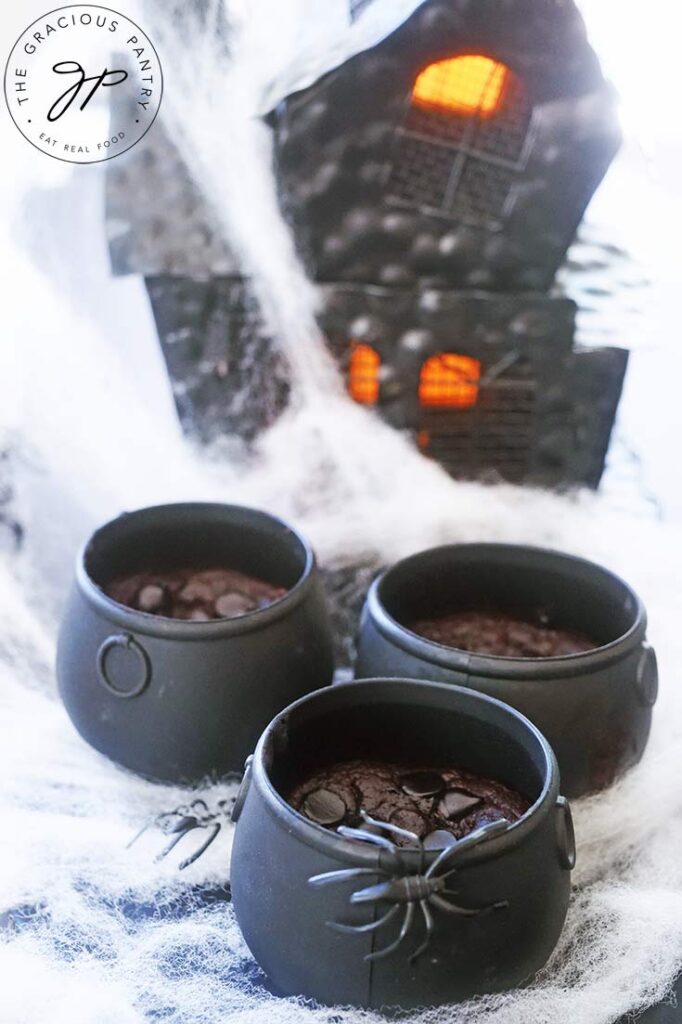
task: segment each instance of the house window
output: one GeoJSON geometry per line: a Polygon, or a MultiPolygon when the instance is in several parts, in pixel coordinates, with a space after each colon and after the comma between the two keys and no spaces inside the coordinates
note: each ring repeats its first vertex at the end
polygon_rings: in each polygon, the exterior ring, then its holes
{"type": "Polygon", "coordinates": [[[392,202],[417,207],[427,212],[455,218],[487,223],[500,221],[512,208],[514,183],[527,158],[532,110],[523,81],[508,67],[486,55],[472,54],[448,58],[429,65],[418,74],[414,83],[404,124],[400,128],[386,194],[392,202]]]}
{"type": "Polygon", "coordinates": [[[509,72],[505,65],[481,55],[470,55],[443,60],[428,66],[417,76],[412,95],[412,102],[415,106],[432,110],[485,117],[490,117],[497,111],[509,72]]]}
{"type": "Polygon", "coordinates": [[[348,390],[352,398],[358,403],[372,405],[377,403],[379,396],[379,377],[381,362],[379,354],[371,346],[361,343],[354,343],[351,349],[348,378],[348,390]]]}
{"type": "Polygon", "coordinates": [[[421,406],[433,408],[469,408],[477,402],[481,366],[480,362],[472,357],[449,353],[442,353],[428,358],[421,367],[419,385],[419,400],[421,406]]]}
{"type": "Polygon", "coordinates": [[[536,435],[536,377],[533,365],[524,358],[506,351],[486,365],[482,363],[476,372],[468,372],[468,405],[453,406],[441,400],[450,392],[440,384],[431,360],[427,360],[422,367],[422,388],[427,386],[426,401],[421,401],[415,427],[415,439],[422,452],[440,462],[455,477],[468,479],[497,477],[517,483],[527,478],[536,435]]]}

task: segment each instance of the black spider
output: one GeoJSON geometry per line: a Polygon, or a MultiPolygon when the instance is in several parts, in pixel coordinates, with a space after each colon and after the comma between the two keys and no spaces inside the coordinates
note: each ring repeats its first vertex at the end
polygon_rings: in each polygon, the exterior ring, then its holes
{"type": "Polygon", "coordinates": [[[423,843],[417,835],[394,825],[373,819],[366,812],[360,811],[363,821],[372,828],[394,834],[410,841],[420,854],[419,873],[410,873],[401,855],[401,849],[382,834],[340,825],[337,830],[341,835],[379,846],[391,853],[395,863],[395,873],[377,868],[354,868],[337,870],[310,877],[309,884],[319,886],[367,876],[379,876],[385,880],[353,893],[349,901],[354,904],[371,904],[386,902],[392,905],[385,914],[376,920],[364,925],[349,925],[338,922],[328,922],[329,926],[345,933],[360,934],[375,931],[391,921],[405,908],[399,935],[394,942],[364,957],[369,961],[386,957],[396,950],[408,933],[414,921],[416,908],[420,908],[426,926],[426,938],[410,957],[410,963],[415,960],[428,948],[434,929],[433,908],[449,914],[464,916],[475,916],[486,911],[508,907],[508,901],[499,901],[483,908],[463,908],[445,897],[457,895],[446,888],[447,880],[458,868],[451,863],[465,850],[505,831],[510,824],[505,818],[483,826],[445,848],[425,870],[425,851],[423,843]]]}
{"type": "Polygon", "coordinates": [[[171,811],[161,813],[149,822],[131,839],[126,848],[130,848],[150,827],[157,826],[164,834],[172,836],[171,840],[155,858],[157,862],[167,856],[186,834],[197,829],[209,830],[208,836],[195,852],[180,863],[179,867],[180,871],[195,862],[208,848],[216,838],[222,827],[221,817],[228,820],[233,801],[227,800],[219,800],[215,811],[211,811],[204,799],[198,798],[187,805],[183,805],[171,811]]]}

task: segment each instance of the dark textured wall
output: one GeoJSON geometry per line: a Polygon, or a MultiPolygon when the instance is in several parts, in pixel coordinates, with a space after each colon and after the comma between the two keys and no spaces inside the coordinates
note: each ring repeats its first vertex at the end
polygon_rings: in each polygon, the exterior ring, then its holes
{"type": "Polygon", "coordinates": [[[583,22],[572,1],[558,0],[430,0],[380,45],[357,55],[306,90],[284,101],[271,116],[276,130],[282,204],[295,229],[299,247],[311,274],[318,280],[362,282],[406,287],[418,282],[434,287],[470,287],[500,290],[544,290],[550,285],[586,206],[619,144],[613,97],[603,79],[595,55],[587,43],[583,22]],[[460,208],[454,218],[396,204],[389,194],[395,160],[401,158],[399,130],[404,123],[415,78],[421,69],[436,60],[465,53],[485,53],[507,64],[524,82],[534,111],[522,169],[515,174],[512,209],[492,226],[468,221],[460,208]]]}
{"type": "MultiPolygon", "coordinates": [[[[572,350],[575,305],[569,300],[541,295],[499,295],[471,292],[417,292],[343,285],[323,286],[323,310],[319,319],[341,368],[346,373],[352,340],[371,344],[382,358],[379,411],[391,424],[416,436],[427,429],[434,440],[424,451],[439,459],[454,476],[531,482],[548,486],[598,485],[628,357],[622,349],[572,350]],[[503,367],[493,386],[481,390],[481,401],[471,410],[423,410],[417,401],[420,366],[430,354],[452,352],[480,359],[483,373],[503,367]],[[522,402],[500,405],[499,400],[520,380],[522,402]]],[[[166,275],[148,278],[147,285],[180,417],[187,432],[203,441],[235,435],[248,442],[273,421],[286,405],[288,388],[286,366],[265,333],[244,281],[229,276],[202,280],[166,275]]]]}
{"type": "Polygon", "coordinates": [[[379,403],[381,414],[396,427],[432,433],[432,443],[424,448],[458,477],[496,478],[555,486],[597,485],[600,479],[627,363],[627,351],[614,348],[573,351],[575,305],[571,300],[530,293],[513,295],[463,291],[415,291],[345,285],[327,285],[322,288],[324,303],[320,321],[341,366],[347,369],[351,340],[370,344],[380,355],[382,364],[379,403]],[[418,401],[419,371],[426,357],[444,351],[473,357],[482,363],[482,377],[500,367],[495,383],[471,410],[423,410],[418,401]],[[507,401],[515,387],[518,400],[507,401]]]}
{"type": "Polygon", "coordinates": [[[286,367],[265,332],[247,284],[242,278],[218,276],[203,281],[174,275],[156,275],[145,279],[179,417],[186,432],[201,441],[213,441],[221,437],[236,436],[248,442],[273,422],[286,403],[288,391],[286,367]]]}

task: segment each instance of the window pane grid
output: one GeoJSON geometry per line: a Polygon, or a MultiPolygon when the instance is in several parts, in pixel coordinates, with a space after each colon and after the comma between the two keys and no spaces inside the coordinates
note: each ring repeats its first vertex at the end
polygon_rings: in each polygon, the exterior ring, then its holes
{"type": "Polygon", "coordinates": [[[454,217],[497,222],[507,215],[512,204],[516,174],[523,165],[528,147],[531,111],[523,84],[508,68],[483,57],[472,56],[450,59],[431,66],[418,76],[404,126],[399,129],[394,160],[388,182],[387,193],[391,201],[454,217]],[[450,70],[462,62],[486,62],[488,78],[460,89],[449,109],[441,91],[440,67],[445,64],[450,70]],[[419,86],[424,78],[427,86],[419,86]],[[483,113],[483,103],[489,104],[483,113]]]}
{"type": "MultiPolygon", "coordinates": [[[[441,461],[455,477],[477,477],[491,469],[507,480],[520,481],[527,475],[534,435],[536,387],[528,364],[515,363],[514,371],[480,386],[476,403],[465,409],[421,407],[416,437],[417,443],[424,454],[441,461]]],[[[481,372],[481,379],[485,379],[485,367],[481,372]]]]}

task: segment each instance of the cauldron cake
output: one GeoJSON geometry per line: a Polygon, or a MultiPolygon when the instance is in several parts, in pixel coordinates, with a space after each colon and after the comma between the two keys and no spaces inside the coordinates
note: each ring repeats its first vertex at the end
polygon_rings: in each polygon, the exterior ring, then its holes
{"type": "MultiPolygon", "coordinates": [[[[315,772],[297,784],[286,796],[292,807],[317,824],[334,829],[340,826],[363,827],[365,815],[411,832],[423,841],[426,849],[439,849],[496,820],[517,821],[528,808],[528,800],[502,783],[451,766],[411,765],[362,759],[354,759],[335,763],[315,772]]],[[[397,846],[407,845],[408,839],[398,834],[395,840],[397,846]]]]}
{"type": "Polygon", "coordinates": [[[356,675],[398,674],[465,685],[509,703],[531,719],[550,741],[560,765],[563,790],[571,798],[605,787],[641,758],[648,738],[657,689],[656,655],[646,639],[646,614],[640,599],[622,579],[594,563],[555,551],[506,544],[462,544],[430,549],[397,563],[373,582],[363,609],[358,645],[356,675]]]}
{"type": "Polygon", "coordinates": [[[125,514],[98,529],[78,556],[75,581],[60,631],[57,666],[60,694],[77,729],[88,742],[120,764],[146,776],[163,781],[192,782],[204,776],[239,770],[268,720],[291,700],[331,682],[333,669],[330,628],[313,552],[306,540],[284,522],[264,512],[239,506],[196,503],[159,506],[125,514]]]}
{"type": "Polygon", "coordinates": [[[276,991],[286,995],[304,995],[326,1004],[408,1008],[445,1003],[500,991],[529,981],[548,959],[561,930],[567,909],[575,852],[569,806],[559,794],[558,766],[548,742],[527,719],[501,702],[461,687],[403,679],[375,679],[336,685],[304,697],[280,713],[265,730],[249,763],[233,814],[236,824],[230,874],[235,912],[246,942],[276,991]]]}
{"type": "Polygon", "coordinates": [[[221,567],[197,569],[188,567],[182,569],[146,571],[126,574],[114,578],[103,588],[106,594],[119,603],[147,613],[185,620],[200,621],[236,617],[268,606],[287,594],[285,588],[232,569],[221,567]]]}
{"type": "Polygon", "coordinates": [[[506,657],[557,657],[594,649],[598,645],[585,634],[574,630],[550,627],[539,612],[536,622],[498,611],[458,611],[408,623],[411,631],[439,644],[474,653],[506,657]]]}

